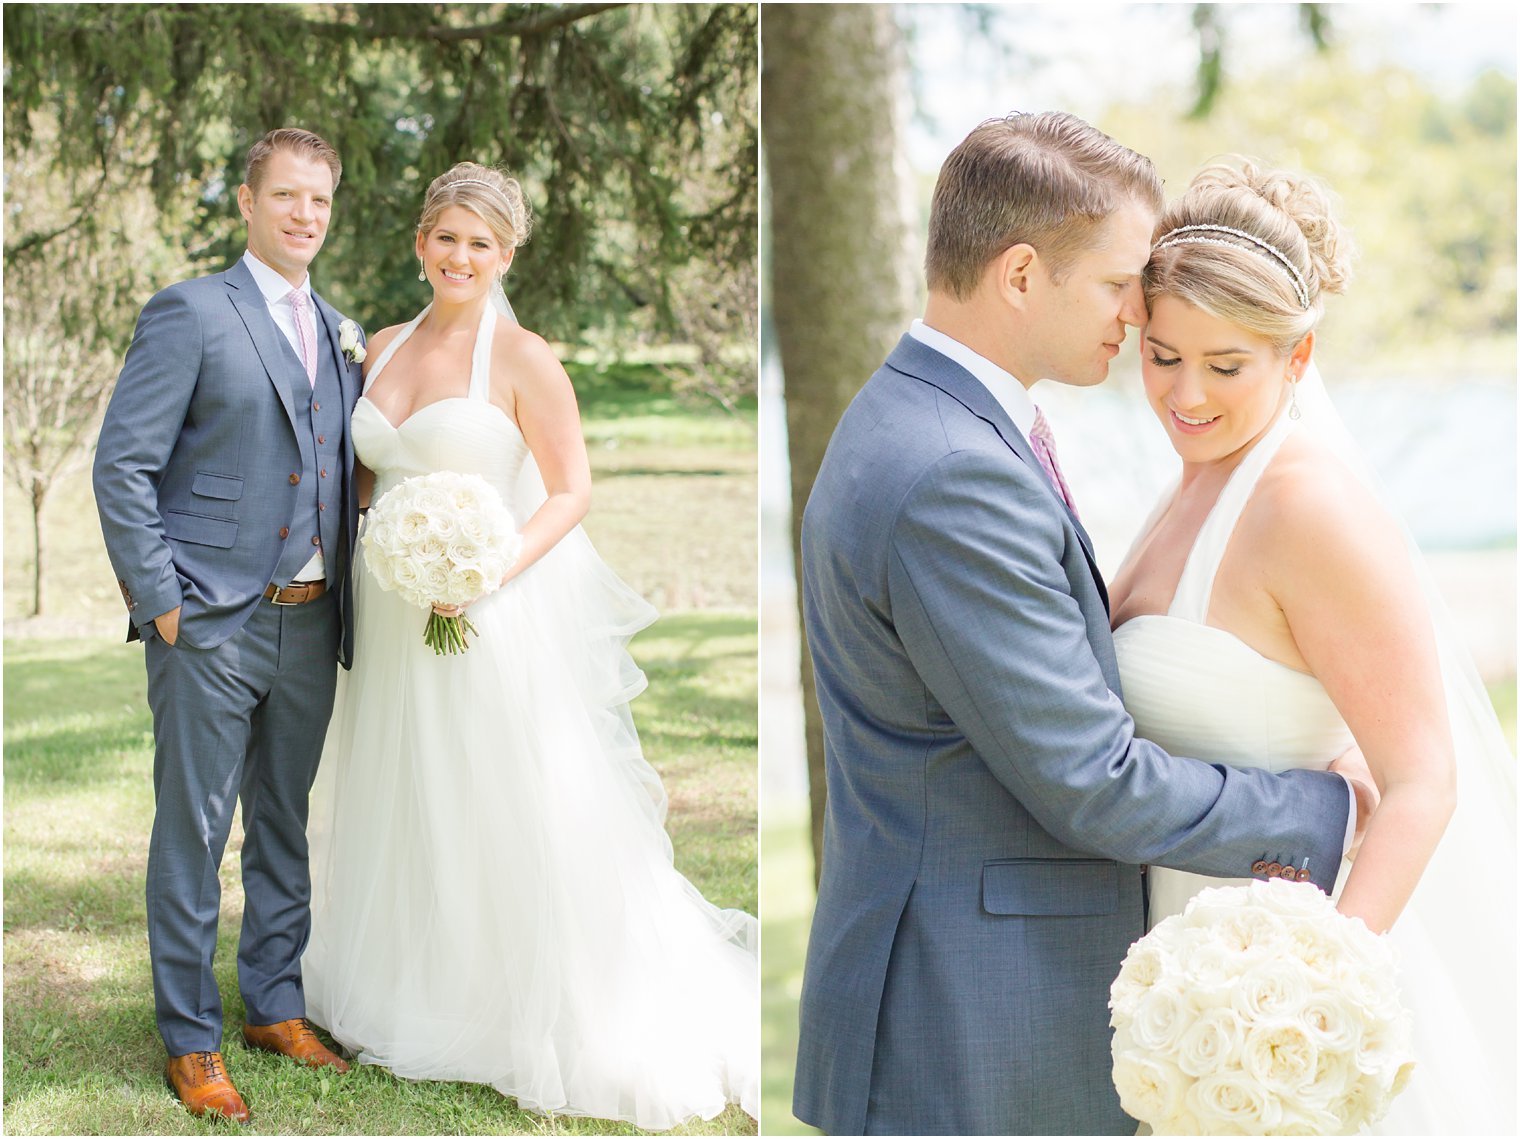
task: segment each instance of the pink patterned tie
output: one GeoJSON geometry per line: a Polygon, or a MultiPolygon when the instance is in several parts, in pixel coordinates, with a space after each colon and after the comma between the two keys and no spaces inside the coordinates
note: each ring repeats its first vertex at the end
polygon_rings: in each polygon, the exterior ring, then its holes
{"type": "Polygon", "coordinates": [[[1036,406],[1034,424],[1030,434],[1030,440],[1036,455],[1074,517],[1078,517],[1072,494],[1061,472],[1057,459],[1053,435],[1048,423],[1041,410],[1036,406]]]}
{"type": "Polygon", "coordinates": [[[305,368],[310,384],[314,388],[316,372],[316,348],[314,330],[309,315],[309,302],[303,291],[297,288],[288,295],[293,308],[302,362],[305,368]]]}

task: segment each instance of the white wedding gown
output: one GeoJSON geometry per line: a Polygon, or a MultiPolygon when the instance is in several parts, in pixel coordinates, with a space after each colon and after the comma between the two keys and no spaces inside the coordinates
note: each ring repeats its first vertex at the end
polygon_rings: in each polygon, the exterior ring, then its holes
{"type": "MultiPolygon", "coordinates": [[[[310,812],[313,933],[302,964],[309,1016],[361,1059],[408,1078],[486,1082],[533,1111],[624,1120],[652,1130],[718,1114],[732,1101],[757,1114],[759,1047],[756,919],[712,906],[673,866],[660,779],[643,757],[627,704],[646,685],[625,644],[655,617],[653,609],[612,573],[578,526],[535,565],[468,611],[479,632],[461,656],[438,656],[421,641],[427,614],[379,588],[359,557],[354,568],[356,639],[354,667],[341,681],[310,812]]],[[[410,476],[446,469],[481,475],[497,489],[521,526],[545,494],[517,424],[488,399],[490,347],[497,314],[487,305],[475,345],[468,395],[425,405],[396,428],[364,397],[351,418],[355,451],[376,476],[374,500],[410,476]]],[[[371,371],[371,385],[426,312],[399,333],[371,371]]]]}
{"type": "MultiPolygon", "coordinates": [[[[1459,808],[1420,885],[1389,935],[1400,953],[1402,996],[1415,1017],[1415,1070],[1410,1084],[1374,1132],[1391,1135],[1515,1135],[1515,1070],[1514,847],[1499,834],[1470,833],[1483,805],[1472,801],[1479,787],[1464,785],[1459,774],[1459,808]],[[1460,899],[1443,885],[1463,883],[1460,899]]],[[[1140,735],[1177,754],[1243,767],[1324,768],[1354,740],[1320,682],[1263,656],[1227,631],[1205,624],[1213,582],[1231,535],[1259,478],[1295,424],[1283,415],[1232,474],[1194,542],[1168,613],[1132,618],[1115,630],[1114,639],[1125,702],[1140,735]]],[[[1149,926],[1182,911],[1198,889],[1236,883],[1152,866],[1149,872],[1149,926]]],[[[1268,861],[1282,855],[1264,848],[1268,861]]]]}

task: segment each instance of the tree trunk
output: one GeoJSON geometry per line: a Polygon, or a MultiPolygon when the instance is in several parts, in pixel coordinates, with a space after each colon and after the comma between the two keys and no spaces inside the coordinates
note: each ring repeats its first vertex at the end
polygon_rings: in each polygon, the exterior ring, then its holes
{"type": "MultiPolygon", "coordinates": [[[[791,479],[793,553],[801,606],[800,532],[804,507],[830,436],[846,404],[880,364],[910,320],[918,294],[918,274],[910,225],[912,184],[902,146],[907,61],[892,8],[881,5],[767,4],[762,11],[762,69],[763,129],[769,179],[770,303],[784,377],[791,479]]],[[[822,732],[810,659],[804,642],[802,670],[815,874],[821,861],[825,795],[822,732]]]]}
{"type": "Polygon", "coordinates": [[[31,481],[30,500],[31,504],[34,542],[33,592],[32,617],[43,616],[46,600],[44,566],[44,534],[43,509],[49,486],[41,477],[34,476],[31,481]]]}

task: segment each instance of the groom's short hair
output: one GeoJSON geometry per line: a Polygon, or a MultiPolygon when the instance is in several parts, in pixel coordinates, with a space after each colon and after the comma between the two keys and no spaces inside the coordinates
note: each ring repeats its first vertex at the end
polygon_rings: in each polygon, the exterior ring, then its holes
{"type": "Polygon", "coordinates": [[[964,300],[974,292],[987,264],[1012,245],[1026,243],[1035,249],[1058,282],[1078,253],[1090,244],[1094,230],[1129,199],[1151,208],[1158,216],[1164,204],[1162,183],[1149,159],[1121,145],[1077,116],[1062,112],[1018,113],[981,123],[955,149],[943,164],[933,192],[925,266],[928,286],[964,300]]]}
{"type": "Polygon", "coordinates": [[[332,173],[334,190],[340,181],[342,166],[337,150],[318,134],[299,128],[278,128],[267,133],[252,145],[246,157],[244,181],[256,195],[259,191],[265,165],[276,151],[286,150],[308,160],[325,162],[332,173]]]}

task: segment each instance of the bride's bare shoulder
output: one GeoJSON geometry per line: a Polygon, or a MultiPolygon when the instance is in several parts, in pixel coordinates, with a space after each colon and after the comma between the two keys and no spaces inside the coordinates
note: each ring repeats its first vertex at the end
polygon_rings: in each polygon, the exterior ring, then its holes
{"type": "Polygon", "coordinates": [[[364,368],[366,375],[374,366],[375,362],[395,338],[407,325],[397,324],[382,329],[368,337],[365,344],[366,352],[364,368]]]}
{"type": "Polygon", "coordinates": [[[1407,555],[1400,525],[1369,486],[1328,446],[1304,432],[1286,440],[1256,486],[1248,521],[1256,546],[1273,565],[1296,575],[1308,572],[1355,572],[1392,558],[1401,562],[1407,555]]]}
{"type": "Polygon", "coordinates": [[[545,384],[570,386],[570,381],[553,347],[541,336],[512,322],[501,322],[492,343],[492,383],[506,383],[517,389],[540,387],[545,384]]]}

